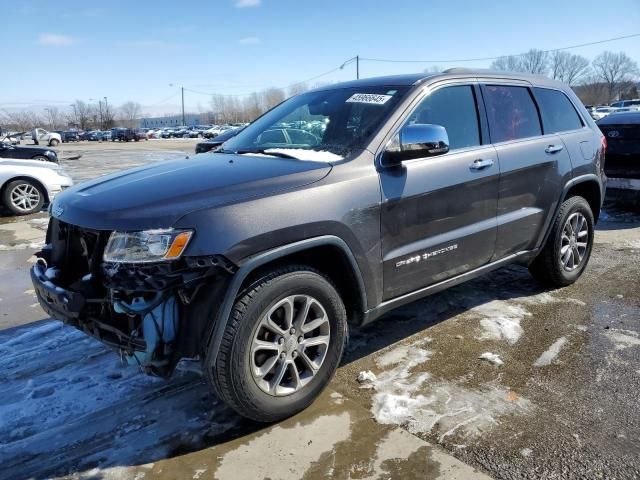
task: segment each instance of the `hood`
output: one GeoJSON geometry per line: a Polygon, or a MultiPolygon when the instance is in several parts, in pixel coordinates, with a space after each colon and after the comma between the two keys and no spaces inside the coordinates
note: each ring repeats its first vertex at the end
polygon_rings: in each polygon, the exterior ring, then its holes
{"type": "Polygon", "coordinates": [[[157,163],[98,178],[92,181],[81,183],[57,196],[51,211],[62,221],[83,227],[100,230],[117,230],[130,231],[155,228],[170,228],[181,217],[196,210],[211,208],[310,184],[322,179],[331,171],[331,165],[315,162],[273,157],[221,154],[204,154],[188,159],[157,163]]]}

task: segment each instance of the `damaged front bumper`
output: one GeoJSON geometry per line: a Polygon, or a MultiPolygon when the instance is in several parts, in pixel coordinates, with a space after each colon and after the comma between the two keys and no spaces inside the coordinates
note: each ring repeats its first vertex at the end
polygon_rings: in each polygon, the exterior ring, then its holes
{"type": "MultiPolygon", "coordinates": [[[[235,267],[222,256],[186,257],[176,261],[153,264],[127,264],[102,262],[100,256],[91,254],[87,248],[88,240],[79,242],[84,247],[75,252],[69,248],[69,241],[64,246],[68,251],[60,252],[61,245],[52,240],[44,249],[36,254],[37,260],[31,269],[31,277],[38,301],[47,314],[92,336],[120,353],[129,363],[139,365],[147,373],[163,376],[169,376],[180,358],[197,356],[203,352],[203,339],[207,338],[211,321],[235,267]],[[86,257],[85,261],[76,261],[74,256],[80,254],[86,257]]],[[[99,248],[100,242],[94,244],[99,248]]]]}

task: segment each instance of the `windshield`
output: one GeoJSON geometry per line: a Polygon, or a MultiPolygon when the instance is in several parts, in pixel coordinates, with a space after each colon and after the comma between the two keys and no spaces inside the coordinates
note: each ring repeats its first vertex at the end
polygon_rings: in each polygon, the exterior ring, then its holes
{"type": "Polygon", "coordinates": [[[342,88],[306,93],[289,99],[261,117],[223,145],[219,152],[226,153],[249,153],[274,154],[306,160],[323,161],[336,161],[345,157],[355,150],[364,147],[367,141],[408,91],[410,87],[384,86],[342,88]]]}

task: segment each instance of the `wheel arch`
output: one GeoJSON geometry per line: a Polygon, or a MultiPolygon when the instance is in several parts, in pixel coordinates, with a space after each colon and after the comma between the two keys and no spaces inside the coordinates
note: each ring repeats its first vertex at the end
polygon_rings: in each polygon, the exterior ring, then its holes
{"type": "Polygon", "coordinates": [[[6,180],[0,187],[0,198],[2,198],[6,189],[8,185],[14,181],[19,180],[24,180],[32,182],[40,188],[44,196],[44,202],[45,204],[49,202],[49,198],[48,191],[44,184],[39,180],[37,178],[24,175],[17,175],[6,180]]]}
{"type": "Polygon", "coordinates": [[[592,210],[594,218],[594,223],[597,223],[601,208],[602,205],[603,193],[598,182],[595,178],[585,178],[568,186],[562,200],[563,202],[571,197],[578,196],[585,198],[592,210]]]}
{"type": "Polygon", "coordinates": [[[352,321],[360,322],[367,305],[367,294],[362,276],[355,257],[344,240],[336,236],[327,235],[312,238],[275,248],[251,257],[240,264],[237,272],[232,276],[219,309],[216,314],[207,339],[214,357],[217,355],[227,323],[237,296],[258,277],[268,270],[290,264],[305,264],[328,276],[334,283],[340,294],[345,300],[345,306],[348,316],[352,321]]]}

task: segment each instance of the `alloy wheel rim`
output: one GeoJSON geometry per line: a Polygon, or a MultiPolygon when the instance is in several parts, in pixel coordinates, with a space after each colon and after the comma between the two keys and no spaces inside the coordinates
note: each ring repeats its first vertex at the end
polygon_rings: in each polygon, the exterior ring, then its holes
{"type": "Polygon", "coordinates": [[[37,207],[40,201],[40,193],[37,188],[29,184],[20,184],[15,186],[10,193],[11,203],[17,209],[23,212],[29,211],[37,207]]]}
{"type": "Polygon", "coordinates": [[[567,271],[573,271],[581,266],[587,252],[589,235],[589,228],[587,220],[583,214],[579,212],[575,212],[569,216],[563,228],[560,243],[560,263],[563,269],[567,271]]]}
{"type": "Polygon", "coordinates": [[[308,295],[290,295],[276,302],[262,317],[255,331],[251,346],[251,371],[254,381],[263,392],[273,396],[287,396],[299,391],[313,379],[324,363],[330,342],[330,323],[326,311],[319,301],[308,295]]]}

